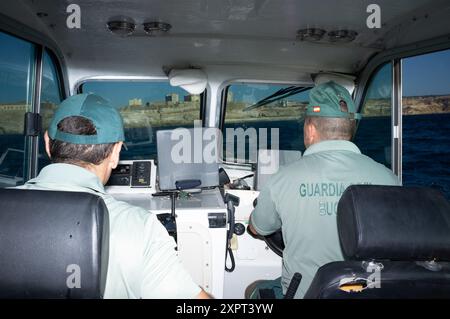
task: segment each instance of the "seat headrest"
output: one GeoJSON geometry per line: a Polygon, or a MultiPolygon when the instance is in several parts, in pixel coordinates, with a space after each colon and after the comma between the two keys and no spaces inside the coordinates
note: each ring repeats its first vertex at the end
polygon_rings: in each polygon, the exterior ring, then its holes
{"type": "Polygon", "coordinates": [[[450,260],[450,204],[439,190],[427,188],[391,186],[353,185],[346,190],[339,201],[337,213],[338,230],[342,249],[347,258],[358,259],[413,260],[450,260]]]}
{"type": "Polygon", "coordinates": [[[101,197],[87,193],[10,189],[0,189],[0,298],[101,298],[105,288],[108,260],[109,234],[109,221],[107,208],[101,197]]]}

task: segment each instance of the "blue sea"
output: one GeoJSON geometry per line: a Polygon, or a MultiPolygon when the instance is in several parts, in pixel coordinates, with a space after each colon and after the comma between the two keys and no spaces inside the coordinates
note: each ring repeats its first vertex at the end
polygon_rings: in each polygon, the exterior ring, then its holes
{"type": "MultiPolygon", "coordinates": [[[[450,114],[434,114],[430,115],[403,116],[403,185],[430,186],[442,190],[450,200],[450,114]]],[[[354,141],[364,154],[389,167],[391,166],[391,143],[390,139],[391,131],[391,117],[375,117],[361,119],[354,141]]],[[[256,129],[267,128],[270,136],[270,128],[279,128],[279,149],[304,151],[303,138],[303,123],[298,121],[282,121],[276,122],[262,121],[243,124],[245,129],[252,126],[256,129]]],[[[152,143],[134,144],[128,142],[128,151],[124,150],[120,158],[124,159],[156,158],[156,132],[159,128],[152,128],[152,143]]],[[[22,176],[23,158],[23,152],[12,152],[5,159],[0,167],[0,174],[10,176],[22,176]]],[[[15,148],[23,151],[24,140],[23,136],[17,135],[0,135],[0,157],[7,148],[15,148]]],[[[131,129],[126,132],[127,137],[131,138],[136,142],[141,142],[138,137],[148,135],[148,133],[141,134],[140,129],[131,129]]],[[[41,155],[39,166],[42,167],[49,163],[47,156],[41,155]]],[[[225,127],[242,127],[242,123],[228,124],[225,127]]]]}

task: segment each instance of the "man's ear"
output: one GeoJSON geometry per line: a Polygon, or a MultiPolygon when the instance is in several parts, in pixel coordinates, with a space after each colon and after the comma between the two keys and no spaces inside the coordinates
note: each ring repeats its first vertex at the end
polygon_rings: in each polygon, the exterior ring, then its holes
{"type": "Polygon", "coordinates": [[[115,143],[111,154],[111,161],[112,169],[114,169],[117,167],[119,160],[120,156],[120,152],[122,148],[123,142],[120,141],[120,142],[115,143]]]}
{"type": "Polygon", "coordinates": [[[310,141],[309,141],[311,145],[316,143],[320,142],[320,135],[318,130],[316,126],[313,122],[310,122],[308,126],[308,133],[310,141]]]}
{"type": "Polygon", "coordinates": [[[309,126],[308,125],[309,133],[309,134],[312,140],[315,140],[317,135],[317,130],[315,125],[311,122],[309,126]]]}
{"type": "Polygon", "coordinates": [[[304,143],[306,148],[307,148],[314,143],[313,142],[314,127],[310,120],[305,119],[304,130],[304,143]]]}
{"type": "Polygon", "coordinates": [[[50,146],[50,139],[48,133],[48,131],[45,131],[44,135],[45,149],[47,154],[50,159],[51,159],[50,146]]]}

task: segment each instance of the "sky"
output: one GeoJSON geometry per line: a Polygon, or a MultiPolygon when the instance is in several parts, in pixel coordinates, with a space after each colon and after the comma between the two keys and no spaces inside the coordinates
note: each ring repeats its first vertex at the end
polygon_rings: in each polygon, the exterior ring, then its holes
{"type": "Polygon", "coordinates": [[[402,68],[403,88],[404,96],[440,95],[450,94],[450,50],[441,51],[433,53],[404,59],[402,63],[402,68]]]}
{"type": "MultiPolygon", "coordinates": [[[[448,50],[424,55],[403,59],[403,96],[439,95],[450,94],[450,50],[448,50]]],[[[27,73],[33,54],[33,47],[29,43],[0,32],[0,104],[26,101],[27,93],[27,73]]],[[[92,82],[84,86],[84,92],[94,92],[101,95],[110,101],[116,107],[127,105],[130,98],[142,98],[144,103],[151,101],[164,101],[166,93],[178,93],[181,101],[187,92],[180,88],[172,87],[167,83],[161,83],[125,82],[104,84],[96,82],[92,82]]],[[[235,100],[254,103],[284,86],[252,85],[235,85],[232,90],[235,100]]],[[[56,86],[54,70],[51,66],[50,58],[46,55],[44,66],[44,88],[43,101],[59,102],[56,86]]],[[[371,92],[376,97],[390,92],[389,72],[381,72],[374,80],[378,89],[371,92]]],[[[291,97],[290,100],[307,100],[307,94],[303,93],[295,97],[291,97]]]]}

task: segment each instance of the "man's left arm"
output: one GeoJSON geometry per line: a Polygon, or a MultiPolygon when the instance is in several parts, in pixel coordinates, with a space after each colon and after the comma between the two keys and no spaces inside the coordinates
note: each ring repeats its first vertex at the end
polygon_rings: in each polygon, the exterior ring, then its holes
{"type": "Polygon", "coordinates": [[[260,193],[257,200],[257,204],[250,217],[249,224],[249,230],[255,235],[267,236],[275,232],[281,228],[281,220],[272,197],[271,191],[269,187],[265,187],[260,193]]]}

